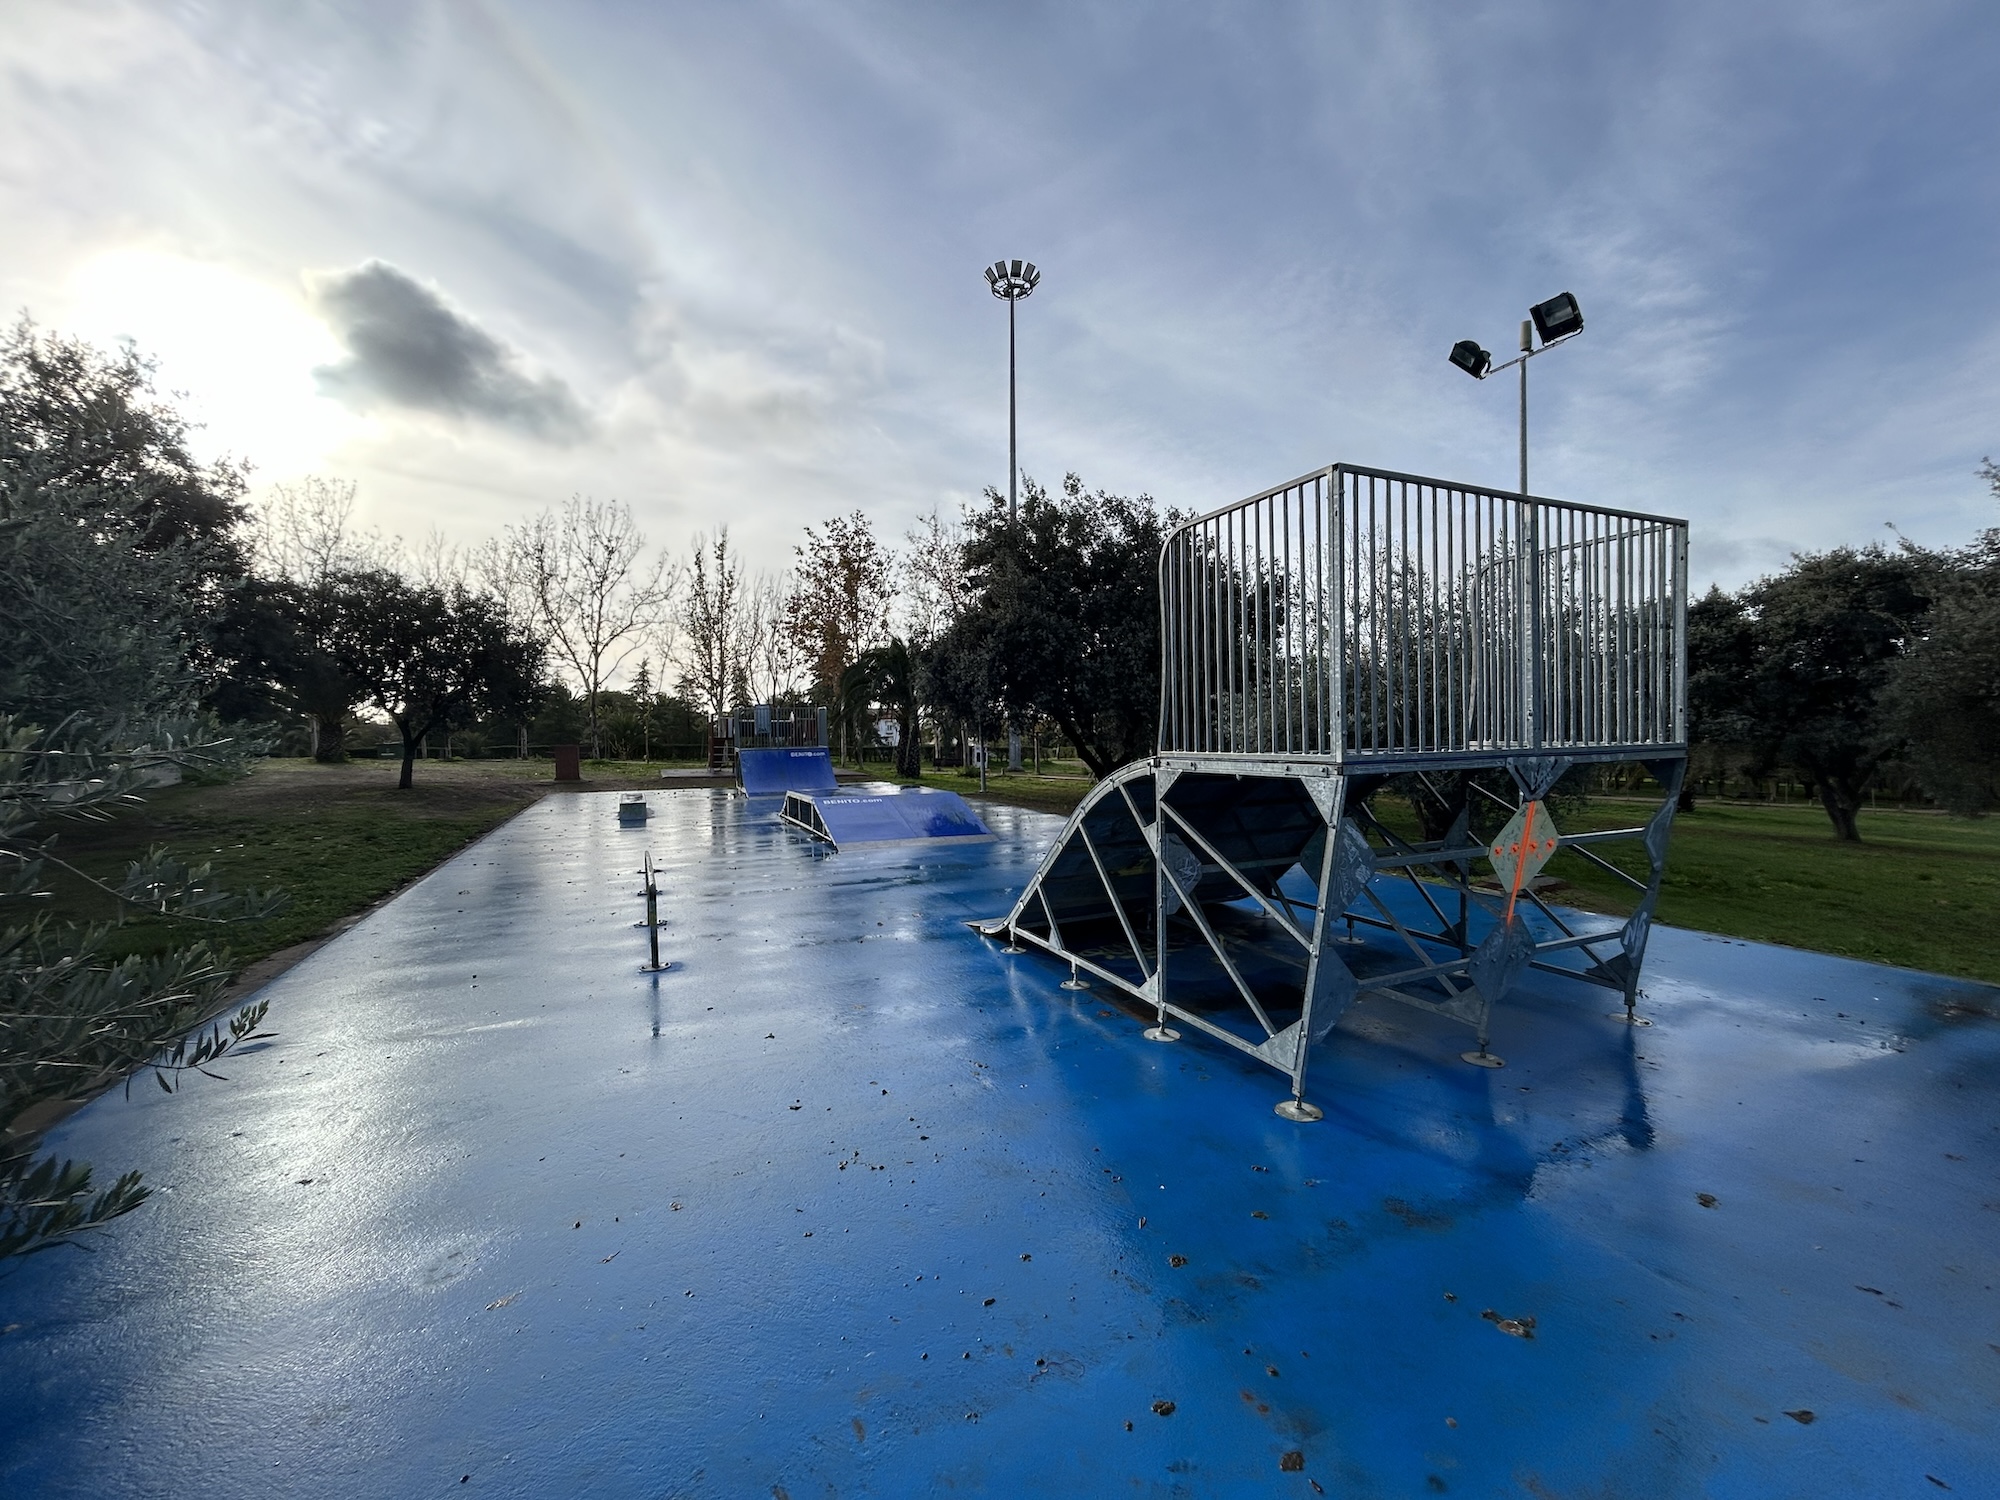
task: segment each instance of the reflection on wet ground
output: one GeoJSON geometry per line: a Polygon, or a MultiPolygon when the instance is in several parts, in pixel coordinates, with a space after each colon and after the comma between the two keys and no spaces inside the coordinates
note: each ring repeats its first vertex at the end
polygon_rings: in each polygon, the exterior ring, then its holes
{"type": "Polygon", "coordinates": [[[50,1145],[115,1170],[138,1165],[161,1192],[88,1255],[46,1255],[0,1278],[0,1494],[246,1494],[1021,1495],[1699,1495],[1991,1493],[2000,1487],[2000,1008],[1982,987],[1662,929],[1654,937],[1639,1031],[1605,992],[1538,974],[1501,1008],[1493,1073],[1459,1064],[1463,1029],[1379,1000],[1357,1005],[1316,1058],[1308,1092],[1328,1118],[1304,1127],[1274,1117],[1278,1075],[1198,1038],[1157,1046],[1102,992],[1065,992],[1046,957],[1004,955],[963,923],[1002,912],[1060,821],[996,809],[994,845],[817,856],[761,807],[699,790],[654,795],[651,828],[620,831],[611,794],[544,801],[271,986],[273,1043],[183,1095],[109,1095],[64,1124],[50,1145]],[[635,873],[647,848],[662,867],[665,975],[645,976],[635,873]]]}

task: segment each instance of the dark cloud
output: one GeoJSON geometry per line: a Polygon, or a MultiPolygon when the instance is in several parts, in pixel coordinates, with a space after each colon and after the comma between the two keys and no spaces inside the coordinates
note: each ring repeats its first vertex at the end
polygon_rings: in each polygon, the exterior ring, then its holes
{"type": "Polygon", "coordinates": [[[554,376],[531,377],[513,350],[445,302],[439,293],[388,263],[370,260],[354,270],[325,276],[315,285],[317,307],[349,349],[349,358],[314,371],[322,391],[357,408],[399,406],[485,420],[521,429],[546,440],[561,442],[580,438],[588,424],[586,413],[568,387],[554,376]]]}

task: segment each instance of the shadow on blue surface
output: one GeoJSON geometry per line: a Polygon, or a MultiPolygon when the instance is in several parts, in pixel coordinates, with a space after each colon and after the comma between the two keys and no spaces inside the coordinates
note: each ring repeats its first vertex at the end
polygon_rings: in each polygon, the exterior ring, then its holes
{"type": "Polygon", "coordinates": [[[962,925],[1002,909],[1061,820],[994,808],[997,843],[852,852],[822,858],[744,799],[698,791],[659,796],[647,841],[664,870],[667,976],[640,976],[633,835],[617,835],[613,795],[547,799],[270,986],[274,1040],[215,1083],[174,1095],[106,1096],[52,1134],[53,1150],[144,1171],[161,1192],[85,1255],[45,1255],[0,1278],[0,1493],[11,1495],[790,1495],[1869,1495],[1994,1492],[2000,1379],[2000,1012],[1991,989],[1663,929],[1650,956],[1642,1032],[1618,1024],[1602,991],[1535,975],[1498,1012],[1499,1073],[1463,1067],[1457,1027],[1379,1001],[1358,1005],[1316,1060],[1308,1090],[1328,1119],[1297,1127],[1270,1114],[1281,1085],[1263,1067],[1197,1040],[1156,1046],[1102,993],[1065,994],[1048,959],[1005,955],[962,925]]]}

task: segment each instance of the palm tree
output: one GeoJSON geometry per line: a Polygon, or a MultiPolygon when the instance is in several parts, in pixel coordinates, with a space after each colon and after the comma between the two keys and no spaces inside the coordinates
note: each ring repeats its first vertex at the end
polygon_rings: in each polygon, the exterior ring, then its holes
{"type": "Polygon", "coordinates": [[[866,672],[872,697],[895,718],[899,732],[895,769],[897,775],[917,779],[921,778],[921,750],[918,721],[917,662],[907,642],[892,635],[888,644],[865,653],[859,664],[866,672]]]}

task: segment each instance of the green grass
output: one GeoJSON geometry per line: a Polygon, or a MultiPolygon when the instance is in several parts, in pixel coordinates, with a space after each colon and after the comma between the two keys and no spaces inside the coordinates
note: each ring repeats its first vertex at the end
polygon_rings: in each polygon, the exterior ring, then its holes
{"type": "MultiPolygon", "coordinates": [[[[1999,983],[2000,977],[2000,820],[1963,821],[1928,812],[1864,811],[1861,816],[1862,843],[1840,844],[1818,808],[1708,802],[1676,819],[1657,916],[1670,925],[1999,983]]],[[[1617,915],[1628,912],[1635,892],[1571,852],[1552,859],[1546,873],[1571,883],[1553,899],[1617,915]]],[[[1622,825],[1644,811],[1641,806],[1600,800],[1571,820],[1573,831],[1622,825]]],[[[1597,852],[1623,868],[1643,874],[1643,857],[1634,846],[1597,846],[1597,852]]]]}
{"type": "MultiPolygon", "coordinates": [[[[395,763],[364,761],[324,767],[307,761],[273,760],[260,763],[248,778],[218,786],[184,786],[150,793],[144,805],[109,822],[63,826],[55,853],[98,879],[116,884],[126,862],[152,843],[164,844],[189,863],[211,862],[220,888],[279,887],[290,897],[285,911],[263,922],[215,925],[141,917],[126,922],[112,937],[113,952],[150,952],[204,938],[227,948],[240,965],[318,935],[419,876],[548,790],[548,763],[490,762],[419,763],[411,791],[397,791],[395,763]]],[[[102,921],[117,914],[118,902],[52,866],[46,879],[54,894],[45,912],[56,921],[102,921]]]]}
{"type": "MultiPolygon", "coordinates": [[[[1841,844],[1817,806],[1707,802],[1676,818],[1657,918],[1670,925],[2000,984],[2000,818],[1966,822],[1927,811],[1863,811],[1861,844],[1841,844]]],[[[1544,872],[1566,883],[1549,900],[1607,914],[1628,915],[1638,892],[1575,853],[1563,852],[1544,872]]],[[[1088,791],[1089,782],[989,775],[989,798],[1049,811],[1069,812],[1088,791]]],[[[1642,822],[1655,804],[1600,798],[1560,822],[1574,833],[1642,822]]],[[[1593,846],[1598,855],[1644,878],[1644,854],[1637,841],[1593,846]]],[[[1386,822],[1415,837],[1415,819],[1385,796],[1376,807],[1386,822]]],[[[926,780],[965,793],[977,780],[948,774],[926,780]]]]}

